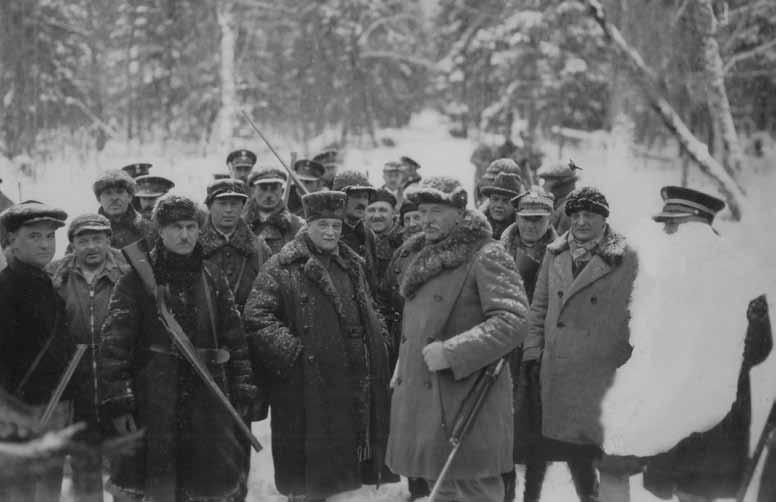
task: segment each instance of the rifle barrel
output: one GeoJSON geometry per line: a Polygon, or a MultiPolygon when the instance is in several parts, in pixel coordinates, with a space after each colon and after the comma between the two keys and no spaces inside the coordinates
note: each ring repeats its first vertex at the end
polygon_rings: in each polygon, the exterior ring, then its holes
{"type": "Polygon", "coordinates": [[[40,419],[40,427],[44,428],[48,423],[51,418],[56,407],[59,403],[64,392],[84,354],[88,346],[84,344],[78,344],[76,350],[58,383],[40,419]]]}

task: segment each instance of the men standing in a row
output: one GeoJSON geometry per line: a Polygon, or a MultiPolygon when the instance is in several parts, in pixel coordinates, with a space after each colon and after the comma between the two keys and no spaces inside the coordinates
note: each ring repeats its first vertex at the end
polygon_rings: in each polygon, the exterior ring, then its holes
{"type": "MultiPolygon", "coordinates": [[[[386,462],[391,470],[404,476],[425,479],[431,486],[439,474],[451,449],[449,435],[464,402],[481,375],[481,370],[509,354],[523,340],[527,302],[514,262],[493,238],[490,226],[479,213],[466,211],[467,195],[460,183],[448,177],[431,177],[406,192],[407,198],[418,204],[423,223],[423,232],[409,239],[398,252],[409,251],[411,257],[401,277],[401,294],[405,298],[402,335],[398,363],[391,382],[393,390],[389,441],[386,462]]],[[[512,447],[513,438],[511,380],[507,371],[501,371],[485,399],[484,403],[442,485],[438,501],[468,500],[502,502],[505,492],[500,474],[513,468],[512,447]]]]}
{"type": "MultiPolygon", "coordinates": [[[[585,187],[573,192],[564,206],[571,223],[570,231],[549,245],[539,272],[529,318],[529,334],[524,343],[523,362],[529,382],[539,382],[541,397],[542,454],[547,458],[562,460],[575,464],[577,491],[583,501],[598,500],[598,490],[593,462],[599,456],[604,432],[599,420],[601,403],[617,369],[630,358],[629,331],[629,303],[637,268],[636,255],[622,236],[615,233],[607,224],[610,209],[604,195],[594,188],[585,187]]],[[[621,473],[607,472],[601,469],[601,501],[627,500],[628,477],[621,473]]]]}
{"type": "Polygon", "coordinates": [[[201,223],[201,211],[191,199],[165,194],[154,208],[154,222],[159,229],[159,236],[150,252],[146,254],[135,245],[124,250],[132,269],[120,279],[114,290],[107,319],[103,327],[99,361],[103,411],[112,421],[116,431],[123,434],[138,428],[146,428],[140,448],[113,464],[112,482],[124,500],[236,500],[244,497],[243,452],[230,416],[177,350],[160,318],[156,295],[160,295],[208,367],[215,380],[240,413],[246,414],[256,394],[246,340],[230,288],[220,270],[204,260],[197,240],[201,223]]]}
{"type": "Polygon", "coordinates": [[[341,240],[348,196],[338,191],[326,191],[305,195],[303,199],[307,227],[269,260],[257,277],[245,308],[245,326],[259,364],[270,371],[273,458],[276,488],[292,501],[320,501],[337,493],[358,488],[361,484],[379,482],[387,430],[387,388],[389,372],[383,335],[384,329],[373,308],[363,260],[341,240]]]}
{"type": "Polygon", "coordinates": [[[287,174],[279,169],[266,167],[258,170],[251,175],[248,181],[248,189],[251,193],[251,197],[243,209],[243,217],[255,235],[264,239],[274,255],[284,244],[292,240],[304,223],[301,218],[289,212],[283,201],[283,189],[287,179],[287,174]]]}
{"type": "Polygon", "coordinates": [[[502,173],[498,174],[493,182],[485,186],[481,189],[481,193],[488,198],[487,206],[483,211],[493,230],[493,237],[498,240],[501,236],[504,230],[515,222],[515,211],[510,202],[513,198],[519,195],[523,190],[520,180],[515,174],[502,173]]]}
{"type": "Polygon", "coordinates": [[[246,183],[257,160],[256,154],[250,150],[240,149],[231,152],[226,159],[226,164],[232,178],[238,179],[246,183]]]}
{"type": "MultiPolygon", "coordinates": [[[[108,312],[108,305],[113,288],[121,276],[129,270],[121,253],[110,246],[111,229],[109,219],[97,214],[84,214],[73,219],[68,230],[68,237],[73,251],[60,260],[51,263],[48,268],[51,274],[54,287],[65,302],[65,316],[69,329],[69,336],[74,343],[88,346],[70,384],[72,391],[75,421],[85,423],[86,429],[78,435],[88,443],[97,444],[102,437],[99,409],[100,400],[98,382],[97,350],[100,339],[100,330],[108,312]]],[[[76,500],[88,502],[101,502],[103,494],[102,463],[99,455],[78,456],[74,455],[72,461],[73,490],[76,500]]]]}
{"type": "Polygon", "coordinates": [[[148,175],[143,175],[135,178],[137,189],[135,193],[136,208],[142,216],[150,221],[155,203],[160,197],[168,192],[175,187],[174,182],[162,176],[148,175]]]}
{"type": "Polygon", "coordinates": [[[578,177],[577,170],[581,169],[571,161],[569,163],[556,165],[548,168],[540,168],[537,173],[538,177],[544,180],[543,186],[544,190],[553,194],[555,207],[552,222],[553,226],[559,235],[563,234],[570,228],[570,219],[565,210],[566,203],[571,193],[575,190],[578,177]]]}
{"type": "MultiPolygon", "coordinates": [[[[10,250],[8,266],[0,272],[0,317],[4,326],[0,333],[0,387],[42,413],[66,366],[74,346],[67,332],[64,302],[55,291],[50,278],[44,270],[54,256],[56,245],[55,231],[64,225],[67,215],[64,211],[35,201],[28,201],[11,206],[0,215],[3,239],[2,245],[10,250]]],[[[40,477],[32,476],[18,480],[12,486],[0,486],[0,501],[44,501],[59,500],[62,480],[62,469],[52,469],[40,477]]],[[[52,428],[62,428],[70,422],[72,411],[71,402],[61,401],[49,423],[52,428]]]]}
{"type": "Polygon", "coordinates": [[[144,239],[150,243],[154,231],[152,223],[144,218],[132,207],[131,202],[137,187],[135,182],[129,175],[119,170],[110,170],[102,174],[93,184],[93,191],[101,206],[97,213],[106,216],[111,223],[112,232],[111,239],[111,246],[119,249],[139,240],[144,239]]]}

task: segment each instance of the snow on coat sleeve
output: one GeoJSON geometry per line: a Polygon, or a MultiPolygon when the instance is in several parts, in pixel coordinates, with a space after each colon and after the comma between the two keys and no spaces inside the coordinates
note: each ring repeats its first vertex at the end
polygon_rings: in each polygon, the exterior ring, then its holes
{"type": "Polygon", "coordinates": [[[302,344],[298,337],[294,336],[288,326],[283,320],[285,311],[281,284],[288,286],[292,283],[290,275],[279,266],[276,256],[270,259],[256,278],[244,310],[244,319],[246,332],[254,353],[260,360],[261,365],[277,376],[283,377],[288,374],[302,350],[302,344]]]}
{"type": "Polygon", "coordinates": [[[135,350],[135,343],[140,324],[139,314],[140,310],[136,300],[136,292],[141,290],[140,280],[136,273],[132,272],[120,278],[115,287],[109,303],[108,314],[102,328],[100,345],[98,351],[99,357],[100,381],[102,400],[101,404],[110,416],[117,416],[134,412],[135,398],[132,383],[132,362],[135,350]]]}
{"type": "Polygon", "coordinates": [[[486,320],[465,331],[450,338],[444,342],[445,354],[455,378],[462,379],[509,353],[522,343],[525,333],[525,318],[527,311],[527,302],[525,292],[514,262],[506,253],[500,244],[488,244],[476,257],[473,266],[473,274],[483,313],[486,320]]]}
{"type": "Polygon", "coordinates": [[[523,361],[539,360],[541,356],[544,345],[544,330],[545,318],[547,314],[549,294],[549,274],[550,254],[546,253],[541,265],[537,279],[536,285],[527,322],[527,335],[523,347],[523,361]]]}

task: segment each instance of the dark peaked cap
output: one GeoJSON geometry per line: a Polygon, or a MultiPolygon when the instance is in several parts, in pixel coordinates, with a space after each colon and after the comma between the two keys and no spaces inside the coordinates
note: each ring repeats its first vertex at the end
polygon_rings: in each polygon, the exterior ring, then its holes
{"type": "Polygon", "coordinates": [[[338,219],[343,220],[345,217],[345,209],[347,202],[347,196],[344,192],[338,191],[322,191],[307,194],[302,197],[302,203],[305,215],[305,219],[309,222],[317,219],[326,218],[338,219]]]}
{"type": "Polygon", "coordinates": [[[717,213],[725,207],[725,202],[720,199],[700,191],[688,188],[676,186],[666,186],[661,189],[661,196],[664,201],[664,206],[662,211],[652,218],[656,221],[663,221],[675,218],[679,218],[691,216],[697,216],[707,220],[710,225],[712,223],[717,213]]]}
{"type": "Polygon", "coordinates": [[[63,210],[37,201],[29,200],[12,205],[0,214],[0,225],[6,233],[15,232],[24,225],[42,222],[48,222],[52,223],[57,227],[63,227],[67,218],[67,213],[63,210]]]}
{"type": "Polygon", "coordinates": [[[136,178],[144,175],[148,175],[152,164],[148,163],[133,163],[135,164],[130,164],[123,167],[121,169],[133,178],[136,178]]]}
{"type": "Polygon", "coordinates": [[[256,154],[250,150],[244,149],[240,149],[231,152],[226,159],[226,163],[234,166],[232,167],[244,166],[249,167],[253,167],[256,162],[257,158],[256,154]]]}

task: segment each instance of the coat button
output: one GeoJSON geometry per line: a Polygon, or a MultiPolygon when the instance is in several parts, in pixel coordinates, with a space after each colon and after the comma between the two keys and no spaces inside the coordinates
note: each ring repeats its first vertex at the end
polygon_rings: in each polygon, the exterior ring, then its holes
{"type": "Polygon", "coordinates": [[[309,355],[307,358],[309,362],[313,362],[315,359],[313,355],[309,355]]]}
{"type": "Polygon", "coordinates": [[[557,295],[559,298],[563,298],[564,294],[563,291],[559,291],[558,290],[557,295]]]}
{"type": "Polygon", "coordinates": [[[401,339],[401,343],[405,343],[407,342],[407,338],[406,336],[402,336],[401,339]]]}
{"type": "Polygon", "coordinates": [[[397,377],[396,383],[397,387],[399,385],[401,385],[402,381],[401,377],[397,377]]]}
{"type": "Polygon", "coordinates": [[[432,385],[433,384],[429,381],[425,381],[424,384],[424,385],[427,389],[431,389],[432,385]]]}
{"type": "Polygon", "coordinates": [[[596,296],[592,296],[590,299],[591,304],[597,304],[597,298],[596,296]]]}
{"type": "Polygon", "coordinates": [[[399,274],[401,270],[400,267],[395,267],[394,269],[394,273],[397,274],[399,274]]]}
{"type": "Polygon", "coordinates": [[[433,297],[436,302],[441,302],[443,299],[444,298],[440,295],[434,295],[434,297],[433,297]]]}
{"type": "Polygon", "coordinates": [[[565,323],[559,321],[556,326],[559,328],[563,328],[565,327],[565,323]]]}

